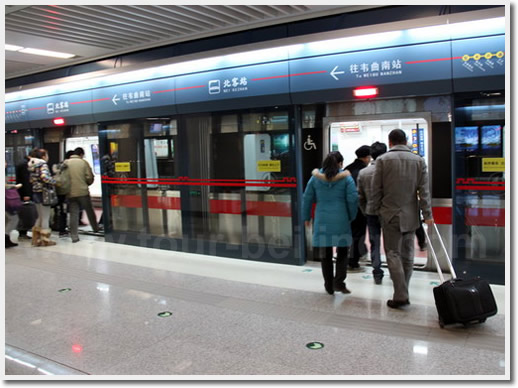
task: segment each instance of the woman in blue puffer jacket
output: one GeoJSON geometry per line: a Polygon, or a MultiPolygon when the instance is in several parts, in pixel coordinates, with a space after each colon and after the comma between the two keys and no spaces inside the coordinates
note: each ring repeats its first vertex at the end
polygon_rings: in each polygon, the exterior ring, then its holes
{"type": "Polygon", "coordinates": [[[344,284],[347,273],[347,267],[348,247],[352,244],[351,222],[356,216],[358,205],[358,198],[357,189],[349,171],[342,171],[344,159],[340,152],[336,151],[330,153],[324,160],[322,169],[313,171],[313,175],[308,182],[303,198],[303,216],[306,226],[310,227],[312,206],[316,203],[315,215],[313,227],[313,237],[314,257],[320,259],[321,263],[325,289],[331,295],[336,291],[344,293],[351,293],[344,284]],[[333,276],[333,247],[337,247],[336,272],[333,276]]]}

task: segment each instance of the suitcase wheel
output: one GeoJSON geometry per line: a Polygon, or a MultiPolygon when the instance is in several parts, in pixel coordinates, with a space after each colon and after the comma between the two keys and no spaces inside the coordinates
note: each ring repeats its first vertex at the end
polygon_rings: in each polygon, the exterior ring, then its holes
{"type": "Polygon", "coordinates": [[[484,323],[486,320],[486,318],[481,318],[483,319],[479,319],[479,323],[484,323]]]}
{"type": "Polygon", "coordinates": [[[440,317],[439,320],[439,325],[442,330],[444,327],[444,323],[442,319],[440,317]]]}

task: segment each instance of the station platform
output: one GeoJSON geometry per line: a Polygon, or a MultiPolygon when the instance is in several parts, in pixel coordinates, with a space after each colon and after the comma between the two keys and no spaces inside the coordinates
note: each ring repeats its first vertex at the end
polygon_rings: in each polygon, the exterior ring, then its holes
{"type": "Polygon", "coordinates": [[[5,379],[50,378],[54,375],[67,375],[75,378],[96,379],[106,376],[129,376],[133,379],[145,379],[152,375],[167,379],[189,378],[207,376],[219,379],[229,376],[253,379],[278,379],[304,376],[308,380],[325,378],[351,380],[392,379],[406,378],[431,380],[436,379],[509,380],[509,342],[506,338],[506,319],[505,286],[492,285],[499,309],[497,315],[480,324],[439,327],[432,289],[439,284],[438,274],[414,270],[410,288],[410,305],[396,310],[386,307],[386,301],[392,297],[392,285],[387,269],[382,285],[375,285],[369,267],[364,265],[360,271],[347,274],[346,285],[353,293],[329,295],[325,292],[319,263],[309,262],[303,266],[280,265],[136,247],[105,242],[101,237],[82,235],[79,243],[53,235],[57,246],[33,248],[28,240],[20,240],[20,245],[5,251],[5,379]]]}

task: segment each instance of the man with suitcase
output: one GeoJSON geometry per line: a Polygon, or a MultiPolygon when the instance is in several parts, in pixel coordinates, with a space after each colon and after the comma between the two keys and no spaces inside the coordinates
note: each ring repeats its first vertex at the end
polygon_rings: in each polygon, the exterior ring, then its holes
{"type": "Polygon", "coordinates": [[[387,305],[392,308],[397,308],[410,304],[409,299],[408,286],[412,274],[414,261],[414,246],[415,232],[421,223],[419,219],[421,210],[426,224],[433,225],[427,168],[424,158],[412,153],[407,144],[407,138],[405,132],[400,129],[394,129],[389,134],[388,138],[390,150],[386,153],[378,157],[372,183],[372,210],[379,216],[383,232],[384,246],[389,272],[393,283],[394,291],[393,298],[387,301],[387,305]]]}

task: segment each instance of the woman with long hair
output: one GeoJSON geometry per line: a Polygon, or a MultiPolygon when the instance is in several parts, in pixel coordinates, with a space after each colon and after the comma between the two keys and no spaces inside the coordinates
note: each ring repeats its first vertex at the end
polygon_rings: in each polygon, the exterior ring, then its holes
{"type": "Polygon", "coordinates": [[[331,295],[335,292],[350,293],[345,284],[345,280],[347,273],[347,267],[348,247],[352,244],[351,222],[356,217],[358,201],[358,196],[355,184],[349,172],[343,170],[343,157],[339,151],[329,153],[323,162],[323,168],[314,170],[305,190],[303,200],[303,218],[307,227],[311,226],[311,213],[314,203],[316,206],[313,227],[313,240],[314,257],[320,259],[323,273],[325,290],[331,295]],[[336,269],[335,274],[333,267],[333,247],[337,247],[336,269]]]}
{"type": "Polygon", "coordinates": [[[43,185],[48,184],[54,185],[55,181],[52,177],[48,165],[48,152],[44,149],[33,149],[30,154],[30,158],[28,164],[28,169],[30,173],[30,181],[32,185],[33,195],[33,202],[35,203],[38,214],[38,218],[32,230],[32,246],[51,246],[56,244],[54,241],[50,240],[51,230],[49,226],[51,207],[43,205],[43,185]]]}

